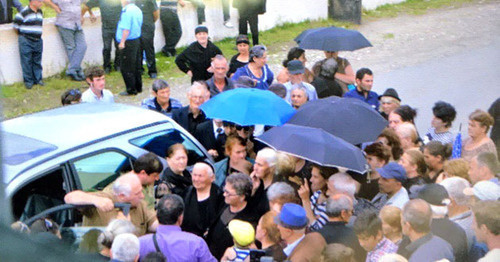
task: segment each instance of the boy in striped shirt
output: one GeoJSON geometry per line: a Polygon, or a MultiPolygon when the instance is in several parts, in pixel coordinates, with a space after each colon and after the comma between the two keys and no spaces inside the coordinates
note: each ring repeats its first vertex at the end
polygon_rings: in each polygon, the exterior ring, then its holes
{"type": "Polygon", "coordinates": [[[14,19],[14,28],[19,34],[18,40],[21,64],[22,67],[24,84],[27,89],[31,89],[36,84],[43,86],[44,84],[42,80],[42,66],[41,62],[43,46],[43,40],[41,40],[43,20],[43,14],[41,8],[43,4],[43,0],[30,0],[29,5],[24,8],[20,13],[17,13],[14,19]]]}

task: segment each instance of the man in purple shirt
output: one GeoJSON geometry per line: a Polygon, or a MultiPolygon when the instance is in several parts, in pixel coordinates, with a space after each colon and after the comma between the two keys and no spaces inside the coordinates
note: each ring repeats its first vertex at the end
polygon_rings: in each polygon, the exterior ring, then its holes
{"type": "Polygon", "coordinates": [[[206,243],[202,238],[190,233],[182,231],[180,227],[183,221],[184,204],[182,198],[176,195],[166,195],[157,203],[157,216],[159,225],[155,234],[150,234],[140,237],[140,260],[144,259],[145,256],[151,252],[160,252],[164,254],[168,261],[217,261],[210,252],[206,243]]]}

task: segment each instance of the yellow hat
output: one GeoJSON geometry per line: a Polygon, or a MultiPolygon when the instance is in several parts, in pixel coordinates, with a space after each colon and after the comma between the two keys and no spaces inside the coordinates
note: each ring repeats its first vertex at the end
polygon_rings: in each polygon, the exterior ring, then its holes
{"type": "Polygon", "coordinates": [[[236,243],[240,246],[245,247],[249,245],[254,242],[255,236],[255,231],[253,227],[250,223],[241,220],[235,219],[234,219],[229,222],[228,228],[232,236],[236,243]]]}

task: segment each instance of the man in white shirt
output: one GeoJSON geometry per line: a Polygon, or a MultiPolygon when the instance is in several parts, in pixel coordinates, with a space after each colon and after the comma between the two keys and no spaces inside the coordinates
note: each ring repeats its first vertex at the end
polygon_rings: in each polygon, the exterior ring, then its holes
{"type": "Polygon", "coordinates": [[[405,169],[401,165],[391,162],[381,168],[376,169],[381,176],[378,182],[379,186],[380,193],[375,196],[371,202],[375,205],[376,208],[380,210],[383,206],[388,205],[395,206],[402,209],[405,204],[409,201],[409,197],[407,192],[403,185],[407,178],[405,169]]]}
{"type": "Polygon", "coordinates": [[[86,81],[89,85],[89,89],[83,92],[81,100],[83,102],[92,103],[97,102],[101,102],[114,103],[114,98],[112,92],[104,88],[106,84],[105,79],[105,72],[101,67],[93,66],[86,69],[86,81]]]}

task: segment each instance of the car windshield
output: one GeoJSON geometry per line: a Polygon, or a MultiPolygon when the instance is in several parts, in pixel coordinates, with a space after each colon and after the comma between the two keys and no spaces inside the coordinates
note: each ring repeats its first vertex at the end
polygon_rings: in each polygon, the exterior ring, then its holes
{"type": "Polygon", "coordinates": [[[23,163],[31,159],[42,155],[57,149],[57,146],[35,139],[7,132],[2,132],[3,150],[3,156],[2,160],[4,164],[11,165],[18,165],[23,163]]]}

